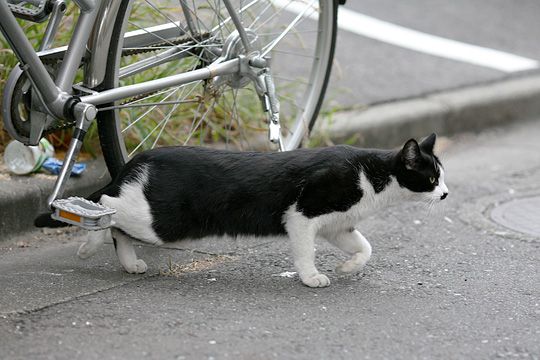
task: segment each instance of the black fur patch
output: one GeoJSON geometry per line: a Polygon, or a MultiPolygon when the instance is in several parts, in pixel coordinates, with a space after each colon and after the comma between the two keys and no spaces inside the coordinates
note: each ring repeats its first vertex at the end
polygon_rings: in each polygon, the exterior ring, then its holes
{"type": "Polygon", "coordinates": [[[362,170],[377,193],[382,192],[391,180],[390,176],[396,176],[400,185],[414,191],[430,191],[434,186],[427,180],[434,173],[432,155],[422,151],[418,160],[419,168],[413,171],[405,168],[401,151],[367,150],[343,145],[319,149],[302,149],[279,153],[236,152],[194,147],[165,147],[141,153],[132,159],[113,182],[92,196],[103,194],[118,196],[121,185],[133,181],[143,166],[148,169],[148,181],[144,190],[154,220],[153,227],[158,236],[164,241],[168,242],[186,238],[198,238],[211,235],[269,235],[284,234],[283,215],[295,202],[297,211],[310,218],[334,212],[344,212],[361,200],[363,194],[359,184],[359,174],[362,170]]]}
{"type": "MultiPolygon", "coordinates": [[[[254,153],[221,151],[204,148],[184,147],[161,148],[143,153],[137,156],[127,165],[128,169],[122,172],[118,184],[131,181],[139,166],[148,166],[149,179],[145,189],[145,195],[149,203],[154,221],[154,229],[159,237],[165,241],[174,241],[188,237],[196,238],[212,235],[232,235],[245,234],[266,235],[285,234],[282,219],[283,213],[297,201],[297,209],[309,218],[336,211],[346,211],[361,199],[362,194],[358,184],[362,159],[381,156],[376,153],[345,146],[337,146],[330,148],[308,150],[304,149],[280,153],[254,153]]],[[[377,182],[377,188],[381,190],[388,179],[377,182]]],[[[378,179],[381,175],[374,174],[373,179],[378,179]]]]}

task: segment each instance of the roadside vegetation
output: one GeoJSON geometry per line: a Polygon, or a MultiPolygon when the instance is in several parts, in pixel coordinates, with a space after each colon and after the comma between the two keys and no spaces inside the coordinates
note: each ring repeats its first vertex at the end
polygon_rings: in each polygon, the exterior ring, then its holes
{"type": "MultiPolygon", "coordinates": [[[[235,141],[240,135],[241,128],[246,127],[252,132],[264,134],[267,130],[263,118],[254,119],[252,114],[260,112],[260,103],[255,93],[241,96],[236,107],[216,106],[215,101],[207,99],[203,91],[197,90],[192,98],[198,98],[200,102],[187,103],[180,106],[161,106],[148,114],[145,107],[120,109],[120,117],[124,127],[130,126],[124,137],[128,150],[136,149],[142,138],[146,140],[141,149],[148,148],[155,144],[160,145],[181,144],[185,143],[196,144],[235,141]],[[170,110],[174,110],[172,118],[167,121],[167,127],[160,128],[161,120],[170,110]],[[197,128],[193,129],[193,121],[202,114],[207,114],[205,119],[197,128]],[[237,119],[249,119],[249,123],[231,122],[232,115],[237,119]],[[134,121],[140,117],[144,117],[143,121],[134,121]]],[[[198,65],[188,58],[178,61],[172,61],[128,78],[121,84],[130,84],[174,74],[180,69],[192,69],[198,65]]],[[[17,65],[18,60],[5,39],[0,35],[0,102],[5,83],[13,67],[17,65]]],[[[52,47],[67,45],[71,36],[72,29],[77,15],[77,8],[70,2],[68,8],[54,41],[52,47]]],[[[31,22],[18,20],[34,49],[38,48],[48,22],[37,24],[31,22]]],[[[67,148],[71,137],[71,129],[66,129],[47,135],[48,140],[60,151],[67,148]]],[[[99,141],[95,122],[85,140],[84,150],[94,157],[99,150],[99,141]]],[[[139,10],[135,7],[130,21],[142,24],[150,20],[144,7],[139,10]]],[[[3,127],[3,121],[0,121],[0,154],[11,139],[3,127]]],[[[148,55],[144,54],[123,57],[122,67],[138,61],[148,55]]],[[[155,102],[163,101],[169,92],[145,98],[146,101],[155,102]]],[[[232,103],[233,92],[222,95],[221,103],[232,103]]],[[[77,79],[82,79],[82,72],[77,79]]]]}
{"type": "MultiPolygon", "coordinates": [[[[192,145],[213,144],[230,144],[234,147],[242,149],[253,147],[252,143],[265,143],[268,129],[266,124],[267,120],[261,110],[260,100],[251,85],[245,88],[213,92],[211,85],[203,83],[195,86],[188,85],[180,91],[173,89],[144,96],[144,101],[154,103],[179,99],[186,101],[180,105],[176,104],[155,106],[149,111],[149,107],[137,107],[123,108],[119,112],[123,127],[128,129],[123,136],[128,151],[135,150],[140,151],[156,145],[188,144],[192,145]],[[183,91],[189,95],[184,97],[183,91]],[[138,148],[142,140],[143,145],[138,148]]],[[[183,59],[171,61],[126,78],[120,82],[125,85],[162,77],[202,66],[197,57],[188,57],[183,59]]],[[[18,61],[4,38],[0,36],[0,101],[3,94],[3,87],[11,71],[18,61]]],[[[53,43],[53,47],[66,45],[71,37],[71,33],[78,11],[73,3],[69,3],[68,8],[53,43]]],[[[283,96],[281,102],[283,108],[287,109],[290,118],[294,118],[296,109],[293,95],[299,92],[294,81],[278,87],[278,93],[283,96]]],[[[33,47],[38,48],[48,22],[37,24],[25,21],[19,21],[33,47]]],[[[46,136],[59,152],[66,149],[71,139],[71,128],[52,133],[46,136]]],[[[130,19],[128,30],[138,30],[132,24],[153,24],[152,14],[143,7],[139,9],[135,6],[130,19]]],[[[86,138],[83,151],[95,157],[100,150],[96,124],[94,123],[86,138]]],[[[127,66],[148,57],[148,53],[123,56],[121,66],[127,66]]],[[[0,154],[11,139],[3,129],[3,122],[0,120],[0,154]]],[[[325,140],[317,139],[311,144],[322,144],[325,140]]],[[[136,102],[141,101],[135,98],[126,100],[136,102]]],[[[77,79],[82,80],[82,70],[77,79]]],[[[286,119],[282,118],[282,124],[286,123],[286,119]]]]}

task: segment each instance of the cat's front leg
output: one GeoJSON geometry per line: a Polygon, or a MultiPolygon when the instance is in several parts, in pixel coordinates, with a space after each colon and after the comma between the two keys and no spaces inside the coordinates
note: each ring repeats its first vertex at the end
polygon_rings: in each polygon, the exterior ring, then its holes
{"type": "Polygon", "coordinates": [[[330,285],[330,281],[326,275],[320,273],[315,266],[315,252],[314,243],[316,232],[314,225],[306,218],[298,213],[286,218],[285,227],[290,239],[294,264],[301,280],[306,286],[313,287],[325,287],[330,285]]]}
{"type": "Polygon", "coordinates": [[[147,269],[147,265],[142,259],[138,259],[133,246],[133,239],[129,236],[123,232],[115,228],[111,228],[111,232],[113,239],[116,252],[119,260],[121,264],[128,273],[134,273],[138,274],[145,273],[147,269]]]}
{"type": "Polygon", "coordinates": [[[350,259],[341,264],[336,267],[336,272],[347,273],[357,272],[360,271],[371,257],[372,249],[370,244],[362,234],[357,229],[351,229],[344,232],[337,233],[333,236],[326,235],[328,241],[346,253],[352,255],[350,259]]]}

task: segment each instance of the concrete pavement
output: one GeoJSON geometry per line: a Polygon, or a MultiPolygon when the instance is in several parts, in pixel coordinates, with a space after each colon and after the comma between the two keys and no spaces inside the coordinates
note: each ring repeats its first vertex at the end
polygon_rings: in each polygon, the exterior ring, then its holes
{"type": "Polygon", "coordinates": [[[372,259],[361,274],[339,277],[332,270],[345,257],[327,244],[318,244],[318,265],[333,281],[328,289],[312,289],[302,286],[297,278],[280,276],[283,272],[293,271],[287,242],[282,239],[257,239],[206,241],[181,245],[181,249],[138,249],[139,255],[150,264],[149,275],[137,276],[123,274],[109,244],[95,257],[87,261],[78,260],[74,255],[82,235],[79,231],[34,233],[0,243],[0,347],[3,357],[11,359],[44,358],[67,359],[127,358],[182,359],[447,359],[540,358],[540,309],[538,237],[522,234],[496,224],[489,218],[491,209],[509,200],[540,194],[540,120],[483,132],[440,139],[439,147],[446,170],[450,196],[440,206],[430,211],[419,204],[405,204],[384,211],[362,221],[358,226],[371,242],[374,250],[372,259]],[[159,269],[166,270],[171,266],[180,277],[158,275],[159,269]]]}

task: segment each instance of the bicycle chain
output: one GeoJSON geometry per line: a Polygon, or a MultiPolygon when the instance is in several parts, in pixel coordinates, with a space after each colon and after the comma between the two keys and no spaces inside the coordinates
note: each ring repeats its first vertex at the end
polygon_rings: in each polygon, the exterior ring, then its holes
{"type": "Polygon", "coordinates": [[[153,44],[144,48],[124,49],[122,52],[122,56],[129,56],[134,55],[151,52],[158,50],[161,48],[171,46],[176,46],[181,44],[190,42],[195,41],[200,42],[209,39],[210,33],[207,32],[199,34],[196,35],[179,37],[173,40],[164,41],[160,43],[153,44]]]}
{"type": "MultiPolygon", "coordinates": [[[[161,48],[173,45],[179,45],[183,43],[188,43],[194,41],[202,41],[206,40],[210,37],[210,33],[203,33],[193,36],[186,36],[177,38],[171,41],[164,41],[145,48],[137,49],[130,49],[122,51],[122,56],[128,56],[157,51],[161,48]]],[[[125,100],[119,105],[125,105],[145,98],[150,95],[158,93],[160,91],[153,91],[151,92],[143,93],[130,98],[125,100]]]]}
{"type": "MultiPolygon", "coordinates": [[[[210,33],[202,33],[195,36],[189,36],[179,37],[175,39],[158,43],[142,48],[127,49],[122,51],[122,56],[128,56],[141,54],[156,51],[163,47],[179,45],[183,43],[187,43],[193,41],[202,41],[206,40],[210,37],[210,33]]],[[[62,53],[56,54],[50,54],[45,57],[40,58],[44,64],[57,65],[63,60],[62,53]]]]}
{"type": "MultiPolygon", "coordinates": [[[[179,37],[175,39],[158,43],[142,48],[130,49],[122,50],[122,57],[130,56],[157,51],[164,47],[174,46],[195,41],[202,41],[206,40],[210,37],[210,33],[203,33],[193,36],[189,36],[179,37]]],[[[50,133],[59,130],[67,129],[72,127],[75,125],[75,121],[63,120],[59,120],[50,125],[48,128],[44,130],[44,133],[50,133]]],[[[52,67],[57,71],[57,66],[61,64],[63,58],[60,53],[55,56],[48,56],[41,59],[43,63],[52,67]]],[[[158,91],[151,92],[140,94],[125,100],[119,105],[123,105],[142,99],[158,92],[158,91]]]]}

